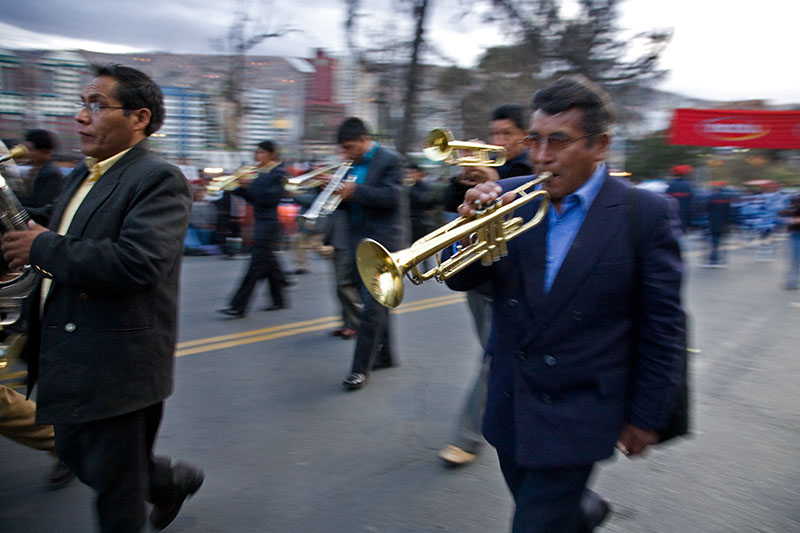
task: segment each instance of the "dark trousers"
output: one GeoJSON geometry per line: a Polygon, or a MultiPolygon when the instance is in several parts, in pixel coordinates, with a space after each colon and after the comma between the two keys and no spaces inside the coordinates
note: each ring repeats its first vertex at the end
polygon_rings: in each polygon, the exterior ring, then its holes
{"type": "Polygon", "coordinates": [[[231,301],[230,306],[236,310],[246,311],[252,293],[257,282],[263,279],[268,279],[271,297],[273,305],[285,305],[283,290],[286,285],[286,281],[275,253],[276,242],[255,242],[251,248],[251,260],[247,271],[237,291],[231,301]]]}
{"type": "Polygon", "coordinates": [[[97,494],[96,506],[102,532],[140,532],[145,525],[145,501],[156,502],[169,502],[176,491],[169,458],[152,456],[153,445],[163,412],[163,403],[158,403],[149,407],[120,416],[84,423],[55,425],[55,448],[60,459],[72,469],[81,481],[95,490],[97,494]]]}
{"type": "Polygon", "coordinates": [[[498,454],[502,472],[516,504],[512,528],[512,533],[583,533],[587,531],[584,514],[581,508],[581,499],[593,465],[583,466],[535,469],[519,467],[512,458],[498,454]]]}
{"type": "Polygon", "coordinates": [[[363,309],[361,297],[358,286],[358,274],[352,255],[348,249],[334,249],[333,256],[334,270],[336,281],[336,294],[341,306],[343,322],[344,328],[358,330],[360,323],[360,315],[363,309]]]}
{"type": "Polygon", "coordinates": [[[390,338],[389,309],[378,303],[370,294],[359,278],[358,283],[363,306],[360,318],[360,323],[351,371],[367,375],[373,364],[377,363],[389,365],[393,364],[393,351],[390,338]]]}

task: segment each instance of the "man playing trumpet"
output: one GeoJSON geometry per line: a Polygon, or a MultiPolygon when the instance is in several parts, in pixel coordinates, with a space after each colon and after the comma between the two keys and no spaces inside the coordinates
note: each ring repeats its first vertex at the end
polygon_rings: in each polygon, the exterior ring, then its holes
{"type": "MultiPolygon", "coordinates": [[[[583,77],[565,77],[534,94],[530,133],[525,140],[536,173],[551,172],[553,177],[543,185],[553,203],[543,222],[508,243],[508,257],[486,267],[474,263],[446,281],[454,290],[469,290],[489,281],[493,289],[492,326],[486,352],[492,358],[483,433],[497,451],[501,469],[516,504],[512,528],[513,532],[583,532],[593,530],[608,512],[608,504],[586,488],[595,463],[611,456],[617,446],[625,455],[638,456],[668,430],[685,374],[684,318],[680,293],[682,267],[675,210],[666,197],[632,189],[630,184],[609,176],[605,161],[610,145],[613,110],[606,92],[583,77]]],[[[486,182],[468,190],[458,212],[466,218],[476,214],[476,204],[487,204],[500,197],[507,204],[511,195],[500,196],[529,177],[486,182]]],[[[528,220],[537,209],[536,201],[519,208],[517,213],[528,220]]]]}

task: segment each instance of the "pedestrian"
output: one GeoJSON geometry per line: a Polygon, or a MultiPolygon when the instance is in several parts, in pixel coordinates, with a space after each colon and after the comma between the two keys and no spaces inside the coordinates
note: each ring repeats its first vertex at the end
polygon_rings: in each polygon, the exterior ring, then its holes
{"type": "Polygon", "coordinates": [[[666,194],[674,198],[678,204],[678,213],[682,235],[681,233],[680,241],[682,250],[688,251],[687,235],[691,224],[691,220],[693,212],[694,198],[693,188],[690,182],[686,177],[694,169],[689,165],[673,165],[671,169],[672,178],[669,182],[666,194]]]}
{"type": "Polygon", "coordinates": [[[218,312],[235,317],[245,317],[252,292],[258,281],[267,278],[272,302],[263,310],[272,311],[288,308],[288,304],[284,290],[288,285],[276,254],[281,242],[281,231],[277,209],[283,196],[286,177],[285,168],[279,157],[277,144],[268,140],[260,143],[254,153],[254,159],[258,163],[257,176],[251,183],[249,179],[240,179],[238,188],[232,191],[233,195],[244,198],[253,208],[255,224],[251,249],[251,259],[248,268],[227,308],[219,309],[218,312]]]}
{"type": "Polygon", "coordinates": [[[784,287],[789,290],[795,290],[800,288],[800,194],[796,194],[790,198],[788,208],[779,213],[787,225],[788,233],[788,240],[787,244],[788,252],[788,264],[786,280],[784,287]]]}
{"type": "MultiPolygon", "coordinates": [[[[480,431],[485,408],[490,360],[490,356],[484,352],[488,340],[491,322],[492,290],[488,283],[467,291],[467,300],[481,347],[481,366],[458,417],[454,436],[451,442],[439,451],[439,456],[447,465],[460,466],[473,462],[479,454],[484,442],[480,431]]],[[[531,174],[531,164],[526,146],[522,142],[527,134],[527,118],[525,108],[520,105],[506,103],[492,110],[488,126],[490,143],[504,147],[507,161],[500,167],[465,167],[451,182],[445,195],[447,211],[456,211],[463,200],[465,191],[470,187],[483,182],[531,174]]]]}
{"type": "MultiPolygon", "coordinates": [[[[476,262],[446,281],[451,288],[464,291],[490,281],[494,289],[491,332],[486,352],[492,356],[483,433],[497,450],[501,469],[516,504],[512,528],[514,532],[592,531],[607,515],[610,505],[586,487],[596,463],[611,456],[616,448],[634,457],[659,440],[659,432],[667,429],[682,384],[685,369],[684,322],[680,292],[682,266],[673,203],[661,195],[633,188],[628,182],[610,176],[606,165],[614,113],[608,96],[600,87],[579,75],[560,79],[534,94],[530,133],[526,138],[535,172],[551,171],[553,178],[542,186],[549,193],[552,204],[543,222],[508,242],[508,257],[485,267],[476,262]]],[[[468,191],[459,212],[463,216],[475,215],[474,201],[485,205],[530,178],[525,177],[484,183],[468,191]]],[[[527,220],[540,208],[537,200],[519,208],[516,214],[527,220]]]]}
{"type": "MultiPolygon", "coordinates": [[[[343,153],[344,158],[353,162],[351,173],[356,180],[343,182],[337,192],[341,195],[342,206],[347,212],[348,232],[350,240],[350,255],[354,263],[358,242],[365,238],[375,239],[390,250],[398,250],[403,229],[401,205],[403,174],[403,167],[399,156],[373,140],[364,122],[355,116],[343,120],[337,132],[337,142],[343,153]]],[[[342,385],[348,390],[357,390],[365,385],[370,370],[388,368],[396,365],[396,358],[390,332],[391,328],[388,309],[380,304],[371,296],[362,280],[357,279],[363,305],[351,370],[342,385]]]]}
{"type": "Polygon", "coordinates": [[[707,201],[707,207],[709,226],[710,249],[708,258],[708,262],[701,266],[708,268],[714,268],[727,267],[722,248],[722,244],[727,233],[731,219],[731,206],[732,200],[731,196],[724,191],[724,182],[711,182],[712,192],[707,201]]]}
{"type": "Polygon", "coordinates": [[[154,503],[149,517],[152,527],[163,530],[174,518],[187,497],[197,492],[204,479],[203,472],[191,464],[153,455],[154,440],[162,417],[164,402],[172,390],[182,244],[189,220],[191,197],[188,182],[178,169],[150,151],[147,138],[159,129],[165,117],[162,91],[147,75],[128,66],[93,66],[93,77],[83,91],[76,118],[84,159],[67,178],[64,191],[54,205],[50,230],[31,221],[30,230],[5,233],[1,249],[11,269],[29,265],[43,277],[40,289],[34,289],[30,308],[28,341],[29,389],[38,383],[37,424],[54,424],[56,454],[97,494],[96,508],[102,532],[139,532],[145,527],[145,500],[154,503]]]}

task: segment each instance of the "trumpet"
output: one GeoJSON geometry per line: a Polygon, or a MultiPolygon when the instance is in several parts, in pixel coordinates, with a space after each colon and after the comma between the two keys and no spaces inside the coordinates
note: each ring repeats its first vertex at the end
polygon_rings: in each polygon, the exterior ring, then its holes
{"type": "Polygon", "coordinates": [[[254,180],[258,174],[257,168],[253,166],[242,166],[235,171],[232,175],[219,176],[212,179],[206,189],[208,193],[212,194],[236,189],[239,185],[240,180],[254,180]]]}
{"type": "Polygon", "coordinates": [[[24,144],[19,144],[10,149],[6,155],[0,157],[0,164],[11,159],[17,159],[15,158],[25,157],[29,152],[28,148],[24,144]]]}
{"type": "Polygon", "coordinates": [[[461,166],[486,166],[495,167],[502,166],[506,161],[506,149],[501,146],[469,141],[455,141],[451,131],[443,128],[437,128],[427,134],[423,152],[428,159],[435,161],[442,161],[446,164],[461,166]]]}
{"type": "Polygon", "coordinates": [[[289,192],[298,192],[316,187],[324,183],[327,180],[319,179],[318,176],[328,173],[341,166],[338,163],[325,166],[292,178],[287,179],[286,182],[285,189],[289,192]]]}
{"type": "Polygon", "coordinates": [[[341,201],[341,196],[335,193],[341,183],[352,182],[356,179],[355,175],[348,176],[350,170],[352,165],[352,161],[347,161],[339,165],[338,169],[326,186],[317,196],[312,204],[309,208],[302,216],[304,221],[309,227],[313,228],[317,225],[320,218],[328,216],[335,211],[341,201]]]}
{"type": "Polygon", "coordinates": [[[357,267],[362,280],[372,296],[382,305],[393,308],[398,306],[403,298],[403,277],[407,275],[412,284],[418,285],[432,278],[441,283],[479,259],[485,267],[507,255],[507,242],[542,222],[550,204],[549,193],[543,189],[529,192],[535,186],[552,178],[552,173],[544,172],[513,190],[517,198],[504,206],[500,197],[488,206],[483,206],[474,216],[458,218],[416,241],[408,248],[392,253],[373,239],[363,239],[358,246],[356,256],[357,267]],[[527,222],[523,223],[522,217],[512,215],[517,209],[536,199],[541,200],[535,215],[527,222]],[[442,262],[438,252],[465,239],[469,240],[466,245],[458,244],[456,253],[442,262]],[[427,258],[435,255],[437,265],[423,274],[416,267],[427,258]]]}

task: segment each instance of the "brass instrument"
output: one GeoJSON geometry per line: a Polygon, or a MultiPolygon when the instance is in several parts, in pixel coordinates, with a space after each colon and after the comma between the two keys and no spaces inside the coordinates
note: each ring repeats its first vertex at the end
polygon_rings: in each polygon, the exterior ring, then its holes
{"type": "Polygon", "coordinates": [[[316,187],[323,184],[327,180],[316,178],[323,174],[330,173],[341,165],[338,163],[325,166],[292,178],[286,179],[285,190],[288,192],[293,193],[302,191],[316,187]]]}
{"type": "MultiPolygon", "coordinates": [[[[19,318],[22,307],[22,302],[32,290],[36,283],[36,276],[30,266],[26,266],[20,271],[10,271],[4,259],[0,256],[0,326],[14,323],[19,318]]],[[[30,219],[28,212],[21,204],[2,176],[0,176],[0,236],[9,231],[21,231],[29,229],[27,224],[30,219]]]]}
{"type": "Polygon", "coordinates": [[[460,217],[446,225],[414,242],[411,247],[393,253],[388,251],[379,243],[371,239],[364,239],[358,245],[356,259],[358,270],[364,284],[376,301],[387,307],[397,307],[403,299],[403,278],[405,274],[415,286],[432,278],[441,283],[479,259],[483,265],[487,266],[507,255],[507,242],[540,223],[548,210],[550,201],[548,191],[540,190],[529,193],[530,189],[552,177],[552,173],[544,172],[512,191],[519,197],[504,206],[500,197],[488,206],[484,206],[474,215],[468,218],[460,217]],[[523,224],[523,217],[513,216],[514,211],[537,198],[542,199],[537,212],[529,221],[523,224]],[[466,245],[457,244],[457,251],[445,261],[440,261],[439,252],[464,239],[469,239],[466,245]],[[417,265],[435,254],[437,266],[424,273],[418,272],[417,265]]]}
{"type": "Polygon", "coordinates": [[[346,161],[338,166],[337,170],[324,189],[318,195],[307,211],[301,215],[305,224],[311,228],[317,226],[320,219],[329,215],[335,211],[341,201],[341,196],[335,193],[342,183],[352,182],[356,179],[355,175],[348,176],[350,170],[352,165],[352,161],[346,161]]]}
{"type": "Polygon", "coordinates": [[[1,157],[0,158],[0,164],[11,159],[17,159],[15,158],[25,157],[29,152],[28,148],[25,145],[21,144],[15,146],[9,150],[7,154],[1,157]]]}
{"type": "Polygon", "coordinates": [[[232,175],[219,176],[212,179],[206,188],[207,192],[211,194],[234,190],[240,186],[240,181],[245,180],[253,181],[257,176],[258,172],[257,167],[251,166],[242,166],[235,171],[232,175]]]}
{"type": "Polygon", "coordinates": [[[428,159],[435,161],[442,161],[446,164],[461,166],[476,166],[495,167],[502,166],[506,161],[506,150],[501,146],[469,141],[455,141],[451,131],[443,128],[437,128],[427,134],[423,152],[428,159]]]}

